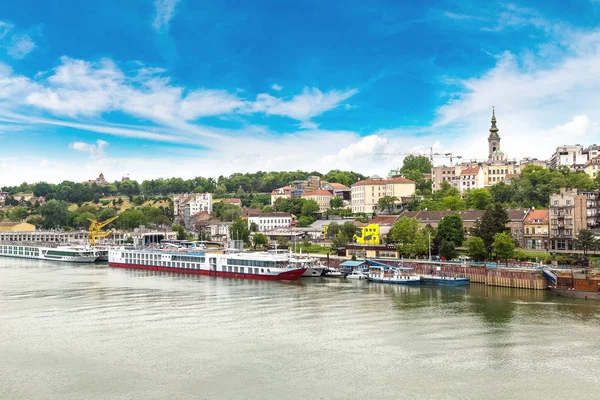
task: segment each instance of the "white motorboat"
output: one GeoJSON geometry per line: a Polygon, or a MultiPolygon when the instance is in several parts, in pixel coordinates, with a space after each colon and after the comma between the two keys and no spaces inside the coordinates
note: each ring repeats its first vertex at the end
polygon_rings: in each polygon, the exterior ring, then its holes
{"type": "Polygon", "coordinates": [[[350,274],[346,275],[346,278],[349,279],[357,279],[359,280],[368,278],[368,275],[359,270],[353,270],[350,274]]]}

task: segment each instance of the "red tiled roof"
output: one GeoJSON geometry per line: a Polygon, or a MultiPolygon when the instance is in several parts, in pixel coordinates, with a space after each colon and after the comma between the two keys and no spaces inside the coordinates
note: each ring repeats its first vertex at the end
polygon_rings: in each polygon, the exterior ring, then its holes
{"type": "Polygon", "coordinates": [[[310,192],[302,194],[302,197],[317,196],[331,196],[332,198],[333,194],[332,193],[326,190],[315,190],[310,192]]]}
{"type": "Polygon", "coordinates": [[[369,179],[357,182],[351,186],[374,185],[385,185],[389,183],[413,183],[415,182],[405,178],[400,177],[398,178],[393,178],[388,180],[382,179],[369,179]]]}
{"type": "Polygon", "coordinates": [[[221,199],[220,201],[225,203],[234,204],[239,204],[241,203],[241,199],[237,198],[231,198],[229,199],[221,199]]]}
{"type": "Polygon", "coordinates": [[[539,220],[543,223],[547,223],[549,218],[549,210],[531,210],[528,214],[525,220],[526,223],[534,223],[534,220],[539,220]]]}
{"type": "Polygon", "coordinates": [[[270,193],[275,194],[279,194],[279,191],[283,190],[284,192],[288,192],[292,190],[292,187],[288,186],[286,186],[279,188],[275,189],[270,193]]]}
{"type": "Polygon", "coordinates": [[[398,219],[401,216],[397,215],[381,215],[371,219],[368,223],[368,224],[389,225],[393,225],[398,219]]]}
{"type": "Polygon", "coordinates": [[[479,165],[475,167],[467,168],[461,171],[461,175],[471,175],[478,174],[480,169],[479,165]]]}
{"type": "Polygon", "coordinates": [[[349,189],[349,187],[340,183],[339,183],[331,182],[333,183],[328,183],[332,188],[337,189],[349,189]]]}

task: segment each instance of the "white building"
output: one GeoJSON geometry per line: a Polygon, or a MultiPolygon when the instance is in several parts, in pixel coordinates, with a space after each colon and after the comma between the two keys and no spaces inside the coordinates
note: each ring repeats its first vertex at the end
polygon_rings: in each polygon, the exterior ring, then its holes
{"type": "Polygon", "coordinates": [[[292,218],[291,214],[283,212],[275,212],[271,213],[266,213],[252,214],[248,215],[248,227],[254,222],[258,227],[258,232],[264,232],[272,230],[278,228],[290,227],[292,222],[292,218]]]}
{"type": "Polygon", "coordinates": [[[3,191],[2,190],[0,187],[0,202],[4,202],[6,198],[8,195],[8,193],[3,191]]]}
{"type": "Polygon", "coordinates": [[[271,193],[271,205],[274,205],[275,201],[279,198],[291,198],[291,193],[293,188],[290,186],[286,186],[276,189],[274,189],[271,193]]]}
{"type": "Polygon", "coordinates": [[[561,166],[566,166],[572,169],[578,169],[578,166],[582,166],[586,164],[588,160],[588,152],[585,152],[583,147],[579,143],[574,145],[565,145],[557,147],[555,152],[552,156],[549,163],[550,168],[557,168],[561,166]]]}
{"type": "Polygon", "coordinates": [[[483,168],[479,166],[475,166],[462,170],[460,176],[460,185],[459,189],[461,192],[472,189],[479,189],[484,188],[484,184],[485,180],[483,172],[483,168]]]}

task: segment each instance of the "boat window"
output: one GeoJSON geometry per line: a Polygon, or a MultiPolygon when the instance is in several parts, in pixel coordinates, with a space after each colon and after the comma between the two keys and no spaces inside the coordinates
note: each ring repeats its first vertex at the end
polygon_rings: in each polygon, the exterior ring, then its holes
{"type": "Polygon", "coordinates": [[[262,267],[261,269],[261,273],[264,273],[264,269],[262,267]]]}

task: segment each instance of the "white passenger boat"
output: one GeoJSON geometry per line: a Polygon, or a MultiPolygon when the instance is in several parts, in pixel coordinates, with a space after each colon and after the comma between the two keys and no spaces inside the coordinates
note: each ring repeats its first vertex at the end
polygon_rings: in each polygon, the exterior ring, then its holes
{"type": "Polygon", "coordinates": [[[0,244],[0,256],[7,257],[35,259],[67,262],[82,263],[93,263],[98,257],[97,253],[93,250],[78,249],[70,246],[48,247],[44,247],[32,245],[12,244],[0,244]]]}
{"type": "Polygon", "coordinates": [[[142,250],[119,248],[109,249],[109,267],[115,267],[192,274],[251,279],[276,280],[295,280],[300,278],[308,268],[313,267],[314,260],[307,258],[297,258],[285,253],[251,252],[213,252],[201,250],[142,250]]]}
{"type": "Polygon", "coordinates": [[[414,269],[410,268],[402,267],[371,266],[369,270],[369,275],[368,277],[369,281],[380,283],[403,284],[419,284],[421,280],[419,275],[414,274],[414,269]]]}

